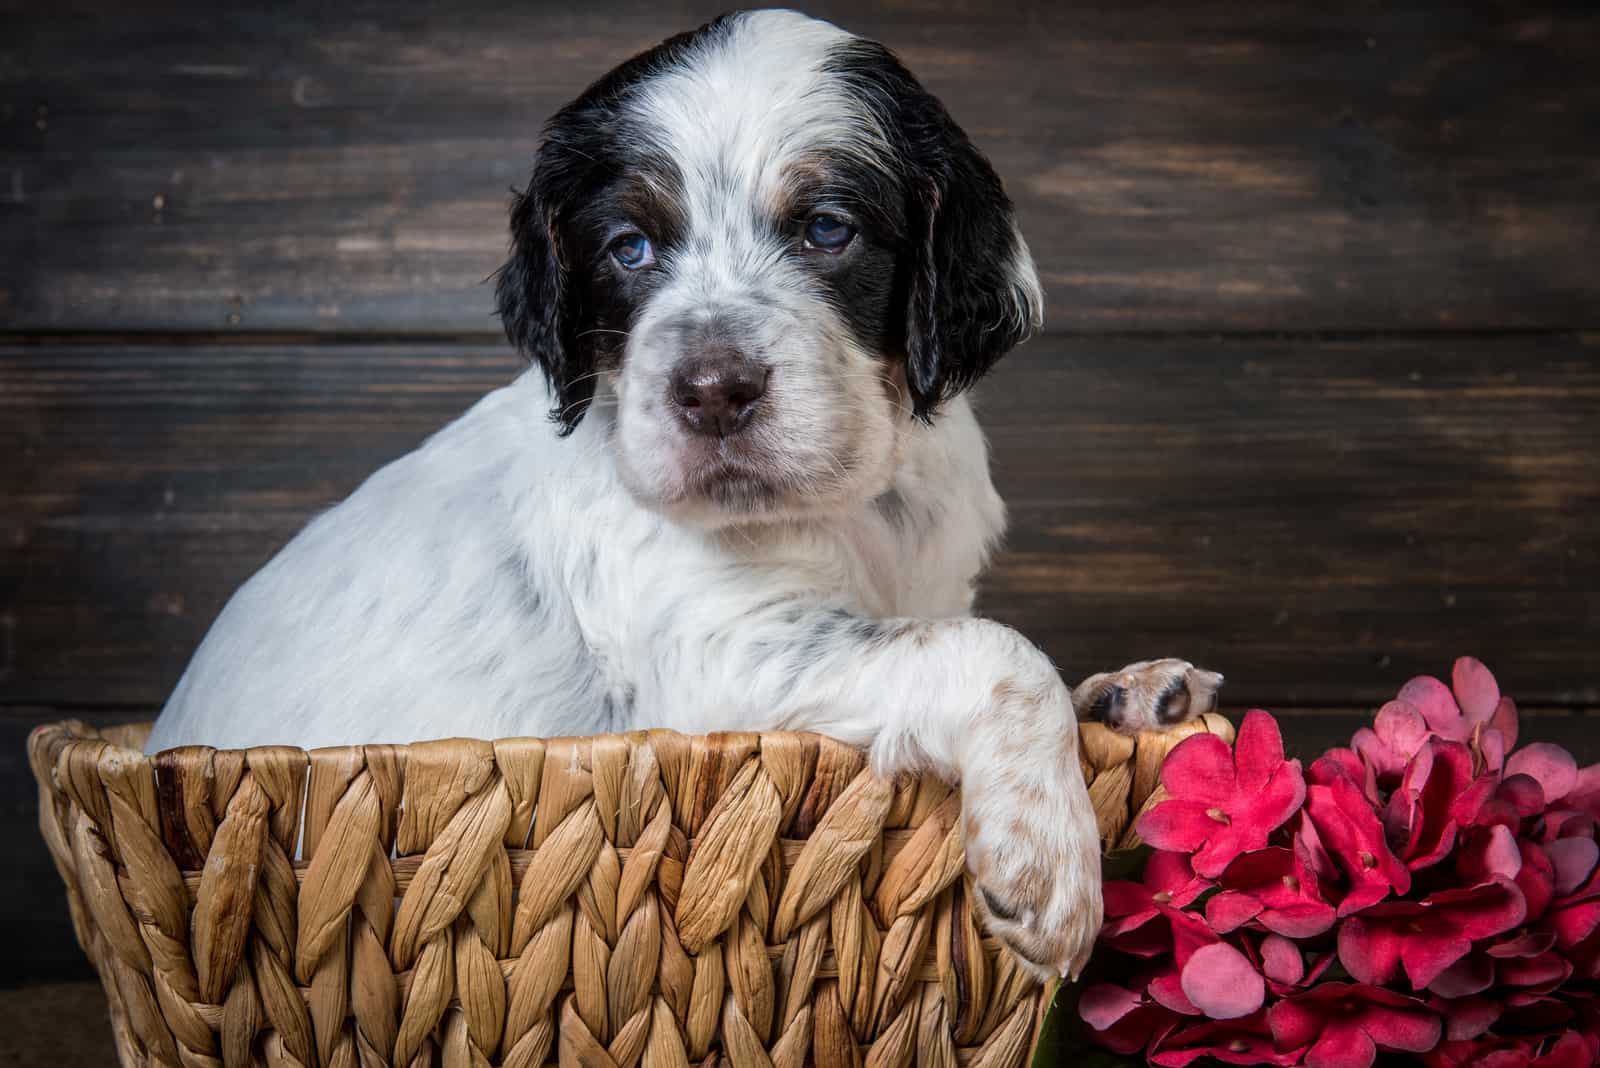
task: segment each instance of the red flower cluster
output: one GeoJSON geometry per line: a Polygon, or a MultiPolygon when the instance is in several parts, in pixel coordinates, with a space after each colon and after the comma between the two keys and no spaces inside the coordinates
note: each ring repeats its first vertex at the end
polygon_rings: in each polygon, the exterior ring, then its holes
{"type": "Polygon", "coordinates": [[[1277,722],[1265,711],[1247,713],[1233,749],[1213,734],[1197,734],[1176,746],[1161,773],[1168,797],[1143,816],[1137,830],[1154,849],[1139,882],[1109,881],[1099,963],[1109,977],[1083,990],[1078,1011],[1102,1046],[1172,1068],[1199,1061],[1332,1068],[1369,1068],[1381,1051],[1404,1054],[1432,1068],[1584,1068],[1600,1061],[1600,764],[1581,769],[1561,747],[1537,743],[1517,749],[1518,713],[1483,664],[1465,657],[1455,664],[1451,688],[1432,678],[1414,679],[1342,748],[1331,750],[1306,769],[1285,757],[1277,722]]]}

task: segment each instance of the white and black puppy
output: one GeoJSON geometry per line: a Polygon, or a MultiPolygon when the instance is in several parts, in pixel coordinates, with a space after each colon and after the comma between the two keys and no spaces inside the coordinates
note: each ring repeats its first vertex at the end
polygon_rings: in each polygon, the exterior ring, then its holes
{"type": "MultiPolygon", "coordinates": [[[[1085,961],[1101,917],[1099,841],[1077,758],[1072,696],[1047,658],[1011,628],[969,617],[976,579],[1004,525],[983,439],[963,391],[1040,324],[1042,298],[1034,267],[996,173],[940,105],[885,48],[792,12],[732,14],[623,63],[549,121],[528,191],[514,202],[511,258],[499,275],[498,303],[510,341],[537,364],[313,522],[228,603],[171,697],[149,746],[401,742],[447,736],[579,735],[656,726],[689,732],[805,728],[867,747],[880,773],[927,769],[962,783],[968,861],[997,933],[1040,973],[1074,974],[1085,961]]],[[[1220,678],[1164,660],[1089,680],[1078,702],[1129,728],[1206,710],[1220,678]]]]}

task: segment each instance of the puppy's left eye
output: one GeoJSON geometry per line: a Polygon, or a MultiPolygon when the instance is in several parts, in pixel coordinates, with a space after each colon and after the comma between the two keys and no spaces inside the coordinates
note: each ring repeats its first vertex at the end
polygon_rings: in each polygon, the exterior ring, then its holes
{"type": "Polygon", "coordinates": [[[612,244],[610,250],[613,258],[624,270],[635,271],[651,265],[656,261],[651,240],[636,231],[619,236],[612,244]]]}
{"type": "Polygon", "coordinates": [[[805,229],[804,236],[807,247],[836,254],[846,248],[857,232],[855,228],[845,221],[833,216],[825,215],[817,215],[810,219],[805,229]]]}

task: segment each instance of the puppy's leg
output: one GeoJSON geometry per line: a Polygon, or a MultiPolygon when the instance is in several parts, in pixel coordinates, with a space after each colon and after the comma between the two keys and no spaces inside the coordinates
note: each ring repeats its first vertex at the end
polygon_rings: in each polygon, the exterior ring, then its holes
{"type": "Polygon", "coordinates": [[[1081,682],[1073,691],[1074,705],[1081,718],[1101,722],[1116,731],[1131,734],[1144,730],[1159,730],[1193,718],[1215,709],[1218,690],[1225,679],[1220,674],[1196,667],[1187,661],[1167,658],[1133,663],[1117,671],[1096,674],[1081,682]]]}
{"type": "Polygon", "coordinates": [[[819,610],[798,618],[794,612],[743,628],[738,639],[723,633],[714,665],[707,662],[698,707],[724,711],[674,716],[683,729],[810,729],[868,749],[876,772],[929,771],[961,784],[967,861],[989,915],[989,927],[1041,976],[1076,975],[1086,962],[1102,918],[1099,838],[1077,756],[1077,731],[1069,692],[1048,659],[1012,629],[985,620],[864,620],[836,610],[819,610]],[[703,689],[707,676],[718,679],[716,701],[703,689]]]}

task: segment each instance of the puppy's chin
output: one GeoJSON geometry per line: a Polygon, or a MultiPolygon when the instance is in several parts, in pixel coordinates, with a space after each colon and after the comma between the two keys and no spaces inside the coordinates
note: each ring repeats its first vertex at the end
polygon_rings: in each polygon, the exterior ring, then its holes
{"type": "Polygon", "coordinates": [[[742,525],[782,523],[842,514],[866,504],[886,490],[893,478],[893,449],[885,448],[882,455],[854,457],[816,469],[763,456],[760,450],[710,442],[667,450],[675,455],[649,463],[647,472],[630,463],[623,449],[619,468],[624,486],[640,504],[679,524],[710,530],[742,525]]]}

